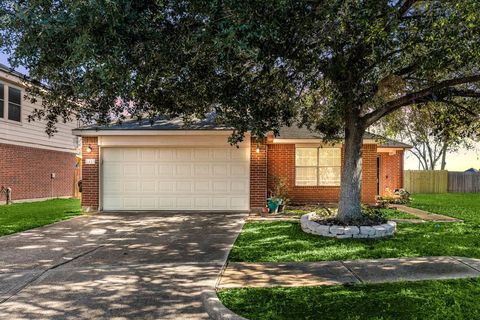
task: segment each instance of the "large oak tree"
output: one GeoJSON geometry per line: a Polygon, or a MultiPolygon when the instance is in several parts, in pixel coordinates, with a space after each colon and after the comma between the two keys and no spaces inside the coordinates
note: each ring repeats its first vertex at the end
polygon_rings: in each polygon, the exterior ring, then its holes
{"type": "Polygon", "coordinates": [[[312,1],[264,0],[152,0],[148,1],[114,0],[25,0],[21,1],[3,0],[1,4],[1,45],[9,49],[13,57],[12,62],[26,65],[32,78],[50,88],[46,91],[31,87],[31,96],[41,96],[44,108],[34,113],[33,117],[49,119],[48,131],[53,133],[55,122],[75,115],[104,124],[117,117],[122,121],[126,109],[134,116],[201,116],[210,111],[215,110],[220,121],[235,128],[231,141],[239,141],[247,130],[259,137],[284,125],[298,121],[323,134],[326,139],[344,138],[345,142],[345,161],[342,174],[339,218],[347,222],[360,216],[361,160],[362,137],[368,128],[396,110],[412,104],[419,105],[440,99],[451,108],[475,113],[478,118],[478,110],[470,110],[472,100],[479,98],[480,64],[480,3],[476,0],[334,0],[312,1]]]}

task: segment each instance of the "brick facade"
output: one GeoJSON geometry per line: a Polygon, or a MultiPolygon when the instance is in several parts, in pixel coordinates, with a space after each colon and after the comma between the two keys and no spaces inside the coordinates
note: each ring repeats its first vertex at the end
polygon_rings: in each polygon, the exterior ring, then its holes
{"type": "Polygon", "coordinates": [[[99,206],[99,158],[98,137],[83,137],[82,144],[82,153],[83,157],[82,162],[82,193],[81,206],[87,211],[94,211],[98,210],[99,206]],[[94,159],[96,164],[86,164],[86,159],[94,159]],[[92,148],[90,152],[88,152],[88,148],[92,148]]]}
{"type": "MultiPolygon", "coordinates": [[[[12,200],[23,200],[56,197],[67,197],[73,195],[74,185],[74,172],[76,163],[75,154],[67,152],[63,152],[37,148],[6,144],[0,144],[0,187],[12,187],[12,200]],[[52,173],[55,173],[55,178],[50,177],[52,173]]],[[[5,194],[0,195],[0,201],[5,201],[5,194]]]]}
{"type": "Polygon", "coordinates": [[[250,177],[250,206],[252,210],[258,210],[266,205],[267,191],[267,145],[264,143],[257,143],[255,139],[252,138],[251,143],[250,177]]]}
{"type": "Polygon", "coordinates": [[[403,188],[404,152],[403,150],[398,150],[395,154],[383,153],[378,153],[380,161],[380,195],[384,194],[387,188],[393,191],[396,189],[403,188]]]}
{"type": "MultiPolygon", "coordinates": [[[[252,138],[250,153],[251,157],[250,164],[250,206],[252,210],[258,210],[266,205],[266,200],[269,193],[268,190],[273,190],[273,177],[285,177],[289,188],[289,195],[293,203],[303,204],[328,203],[335,203],[339,201],[340,187],[310,186],[295,186],[295,144],[274,144],[258,143],[252,138]]],[[[387,187],[394,189],[403,186],[403,151],[398,151],[393,157],[387,153],[377,153],[377,144],[365,144],[363,148],[362,181],[362,201],[366,203],[373,203],[377,194],[377,157],[380,157],[380,187],[382,191],[387,187]]],[[[99,168],[100,164],[98,142],[98,137],[83,137],[83,167],[82,178],[83,182],[82,205],[85,209],[97,210],[99,206],[99,168]],[[95,159],[95,164],[85,164],[86,159],[95,159]],[[87,152],[87,148],[91,148],[91,152],[87,152]]]]}
{"type": "MultiPolygon", "coordinates": [[[[268,158],[267,162],[268,170],[268,190],[274,189],[273,181],[274,177],[282,177],[286,179],[289,190],[289,195],[293,203],[302,204],[329,203],[335,203],[339,201],[340,187],[334,186],[295,186],[295,144],[268,144],[268,158]]],[[[376,165],[377,153],[377,146],[374,144],[364,144],[363,149],[362,184],[362,201],[366,203],[374,203],[377,189],[376,183],[377,177],[376,165]]],[[[343,162],[343,149],[342,151],[342,164],[343,162]]]]}

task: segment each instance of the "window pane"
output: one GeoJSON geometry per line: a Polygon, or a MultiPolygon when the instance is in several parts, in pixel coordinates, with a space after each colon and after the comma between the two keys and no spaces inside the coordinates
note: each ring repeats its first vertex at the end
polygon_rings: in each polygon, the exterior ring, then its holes
{"type": "Polygon", "coordinates": [[[13,103],[19,105],[21,104],[21,91],[17,89],[10,87],[9,88],[9,94],[8,99],[9,97],[9,103],[13,103]]]}
{"type": "Polygon", "coordinates": [[[320,148],[319,151],[319,166],[341,166],[341,149],[339,148],[320,148]]]}
{"type": "Polygon", "coordinates": [[[341,168],[339,167],[320,167],[319,170],[319,185],[324,186],[340,186],[341,168]]]}
{"type": "Polygon", "coordinates": [[[0,118],[3,118],[4,116],[4,85],[2,84],[0,84],[0,118]]]}
{"type": "Polygon", "coordinates": [[[17,105],[9,103],[8,115],[8,119],[10,120],[17,121],[21,122],[21,110],[19,105],[17,105]]]}
{"type": "Polygon", "coordinates": [[[298,186],[313,186],[317,185],[317,168],[313,167],[297,167],[296,170],[296,177],[295,184],[298,186]]]}
{"type": "Polygon", "coordinates": [[[296,154],[295,161],[296,161],[295,165],[298,166],[316,166],[317,164],[317,148],[296,148],[296,154]]]}

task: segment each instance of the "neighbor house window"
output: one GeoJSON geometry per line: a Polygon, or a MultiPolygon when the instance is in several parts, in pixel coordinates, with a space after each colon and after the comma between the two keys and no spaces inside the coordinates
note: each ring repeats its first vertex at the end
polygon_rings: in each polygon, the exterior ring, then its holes
{"type": "Polygon", "coordinates": [[[0,84],[0,118],[3,118],[4,116],[4,85],[2,84],[0,84]]]}
{"type": "Polygon", "coordinates": [[[8,119],[13,121],[17,121],[20,122],[21,120],[21,92],[20,90],[15,88],[9,87],[8,90],[8,119]]]}
{"type": "Polygon", "coordinates": [[[295,162],[296,169],[295,184],[298,186],[340,186],[341,168],[341,148],[322,148],[296,147],[295,162]]]}

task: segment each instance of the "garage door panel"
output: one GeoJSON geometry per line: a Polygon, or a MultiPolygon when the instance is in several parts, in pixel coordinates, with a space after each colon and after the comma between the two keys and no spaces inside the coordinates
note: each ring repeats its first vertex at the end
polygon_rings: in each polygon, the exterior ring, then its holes
{"type": "Polygon", "coordinates": [[[244,181],[231,181],[231,186],[230,190],[232,193],[239,194],[248,194],[249,190],[249,188],[248,184],[244,181]]]}
{"type": "Polygon", "coordinates": [[[194,188],[193,192],[196,193],[200,193],[207,194],[211,192],[211,181],[207,180],[203,180],[201,181],[195,180],[194,183],[194,188]]]}
{"type": "Polygon", "coordinates": [[[179,149],[175,149],[176,159],[178,161],[188,161],[192,160],[192,151],[194,151],[190,148],[177,148],[179,149]]]}
{"type": "Polygon", "coordinates": [[[123,149],[115,148],[110,148],[109,151],[103,154],[103,159],[104,161],[113,162],[121,160],[123,160],[123,149]]]}
{"type": "Polygon", "coordinates": [[[180,198],[176,198],[176,208],[174,209],[183,210],[194,210],[195,208],[194,203],[194,199],[189,197],[178,197],[180,198]]]}
{"type": "Polygon", "coordinates": [[[211,165],[207,163],[200,163],[198,164],[194,164],[193,167],[193,176],[196,177],[209,177],[211,174],[211,165]]]}
{"type": "Polygon", "coordinates": [[[128,210],[132,210],[141,209],[140,203],[140,199],[137,197],[127,197],[123,198],[123,204],[124,208],[128,210]]]}
{"type": "Polygon", "coordinates": [[[159,193],[175,193],[176,182],[174,181],[161,181],[159,182],[158,183],[158,187],[159,193]]]}
{"type": "Polygon", "coordinates": [[[144,149],[140,149],[141,160],[144,161],[155,162],[156,160],[156,151],[155,149],[145,148],[144,149]]]}
{"type": "Polygon", "coordinates": [[[174,176],[175,170],[175,165],[173,164],[159,164],[158,167],[158,174],[162,176],[170,177],[174,176]]]}
{"type": "Polygon", "coordinates": [[[140,160],[139,155],[139,149],[123,149],[123,159],[124,161],[133,162],[140,160]]]}
{"type": "Polygon", "coordinates": [[[213,181],[213,191],[216,193],[228,193],[230,190],[229,185],[229,181],[225,180],[223,181],[219,180],[221,181],[213,181]]]}
{"type": "Polygon", "coordinates": [[[143,181],[141,184],[141,189],[142,193],[149,193],[153,194],[157,193],[157,189],[156,188],[157,184],[156,181],[152,180],[154,181],[143,181]]]}
{"type": "Polygon", "coordinates": [[[212,199],[213,200],[212,207],[215,209],[220,209],[224,208],[229,207],[229,201],[228,197],[217,197],[212,199]]]}
{"type": "Polygon", "coordinates": [[[216,164],[211,166],[213,167],[212,168],[213,176],[218,178],[219,177],[227,177],[228,175],[228,164],[216,164]]]}
{"type": "Polygon", "coordinates": [[[230,176],[233,177],[248,177],[249,173],[249,169],[248,165],[242,164],[233,164],[231,165],[230,166],[230,176]]]}
{"type": "Polygon", "coordinates": [[[156,149],[156,160],[161,161],[172,161],[174,160],[174,156],[175,154],[174,149],[162,148],[160,149],[156,149]]]}
{"type": "Polygon", "coordinates": [[[175,167],[175,176],[178,177],[188,177],[192,175],[191,165],[189,164],[177,164],[175,167]]]}
{"type": "Polygon", "coordinates": [[[235,148],[231,150],[230,154],[231,156],[231,160],[238,161],[248,162],[249,161],[250,151],[248,148],[235,148]]]}
{"type": "MultiPolygon", "coordinates": [[[[121,177],[123,176],[123,166],[120,164],[114,163],[110,163],[109,161],[108,165],[104,165],[102,174],[110,178],[121,177]]],[[[103,161],[106,162],[106,160],[103,161]]]]}
{"type": "Polygon", "coordinates": [[[224,148],[115,148],[102,148],[103,200],[102,204],[105,210],[249,210],[249,148],[237,148],[228,146],[224,148]]]}
{"type": "Polygon", "coordinates": [[[231,150],[222,148],[220,149],[214,149],[213,152],[213,160],[216,161],[225,161],[230,159],[230,151],[231,150]]]}
{"type": "Polygon", "coordinates": [[[248,204],[245,199],[245,197],[236,197],[230,199],[231,203],[230,202],[230,207],[233,209],[241,210],[243,208],[248,204]]]}
{"type": "Polygon", "coordinates": [[[123,166],[122,164],[123,177],[138,177],[140,172],[138,164],[124,164],[123,166]]]}
{"type": "Polygon", "coordinates": [[[154,210],[157,208],[157,204],[156,203],[157,199],[153,197],[145,197],[140,199],[140,208],[143,210],[154,210]]]}
{"type": "Polygon", "coordinates": [[[194,181],[176,181],[176,186],[175,191],[178,193],[188,193],[188,194],[192,192],[193,182],[194,181]]]}
{"type": "Polygon", "coordinates": [[[207,161],[211,160],[211,150],[207,148],[195,148],[193,152],[194,156],[194,160],[199,161],[207,161]]]}
{"type": "Polygon", "coordinates": [[[197,197],[194,200],[194,204],[196,209],[201,210],[206,210],[210,209],[211,205],[211,199],[207,198],[197,197]]]}

